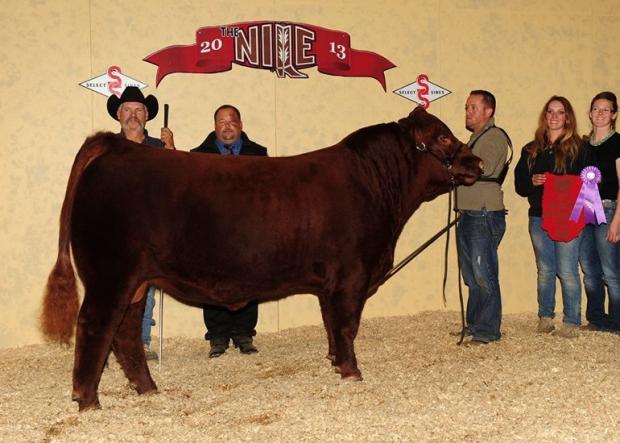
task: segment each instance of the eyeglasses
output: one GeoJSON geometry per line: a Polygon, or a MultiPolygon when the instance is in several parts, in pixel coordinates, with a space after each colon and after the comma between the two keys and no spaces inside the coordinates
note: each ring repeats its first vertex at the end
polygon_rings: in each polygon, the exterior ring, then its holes
{"type": "Polygon", "coordinates": [[[614,111],[608,108],[603,108],[593,107],[591,112],[594,113],[609,114],[616,111],[614,111]]]}

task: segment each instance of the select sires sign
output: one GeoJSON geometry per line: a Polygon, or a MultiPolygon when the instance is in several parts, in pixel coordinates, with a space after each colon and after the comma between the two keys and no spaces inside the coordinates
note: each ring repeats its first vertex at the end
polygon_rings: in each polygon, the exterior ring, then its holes
{"type": "Polygon", "coordinates": [[[384,90],[386,89],[384,72],[396,66],[381,55],[368,51],[353,49],[350,44],[350,37],[347,33],[323,28],[311,25],[286,22],[245,22],[226,25],[199,28],[196,34],[196,44],[184,46],[178,45],[166,47],[144,58],[144,60],[157,65],[156,86],[168,74],[179,72],[188,73],[216,73],[230,70],[233,63],[241,66],[274,71],[279,78],[309,78],[301,70],[316,66],[319,72],[331,75],[351,77],[371,77],[380,82],[384,90]]]}

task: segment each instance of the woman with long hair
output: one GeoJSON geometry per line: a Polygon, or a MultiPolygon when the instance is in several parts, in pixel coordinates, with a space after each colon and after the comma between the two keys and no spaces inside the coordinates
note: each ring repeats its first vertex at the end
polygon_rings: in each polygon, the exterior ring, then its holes
{"type": "Polygon", "coordinates": [[[542,227],[542,201],[544,184],[546,180],[545,173],[578,175],[586,164],[583,143],[578,135],[575,115],[572,105],[565,97],[552,96],[545,104],[538,118],[538,124],[533,140],[522,149],[521,156],[515,170],[515,187],[518,194],[529,199],[529,231],[536,259],[537,273],[538,323],[537,332],[544,333],[552,332],[563,337],[577,337],[581,320],[581,287],[578,269],[578,264],[581,235],[568,242],[557,241],[551,238],[542,227]],[[560,280],[564,310],[562,327],[554,330],[556,275],[560,280]]]}
{"type": "Polygon", "coordinates": [[[584,271],[587,300],[586,317],[589,323],[587,329],[620,331],[620,243],[620,215],[617,204],[619,196],[620,164],[620,136],[615,130],[618,108],[616,94],[605,90],[594,96],[591,101],[589,115],[592,127],[586,147],[591,163],[601,171],[601,179],[599,190],[607,223],[598,225],[588,225],[582,242],[580,260],[584,271]],[[607,285],[609,299],[608,314],[606,314],[604,305],[605,293],[603,282],[607,285]]]}

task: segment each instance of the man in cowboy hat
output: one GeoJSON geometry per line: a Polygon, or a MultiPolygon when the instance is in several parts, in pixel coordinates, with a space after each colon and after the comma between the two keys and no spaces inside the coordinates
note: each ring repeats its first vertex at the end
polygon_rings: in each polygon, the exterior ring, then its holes
{"type": "Polygon", "coordinates": [[[175,149],[173,137],[173,133],[167,128],[161,128],[161,139],[157,139],[149,136],[145,126],[146,122],[155,118],[158,112],[158,101],[153,95],[149,95],[145,98],[141,90],[137,87],[133,86],[128,86],[123,92],[119,98],[114,95],[110,96],[107,102],[107,110],[111,117],[120,122],[121,127],[121,131],[120,135],[129,140],[150,146],[157,147],[164,147],[168,149],[175,149]]]}
{"type": "MultiPolygon", "coordinates": [[[[132,141],[149,146],[170,149],[175,149],[173,134],[168,128],[161,128],[161,139],[149,136],[145,126],[147,121],[152,120],[158,114],[158,101],[153,95],[149,95],[145,98],[140,89],[134,86],[128,86],[123,92],[120,97],[110,96],[107,102],[107,108],[109,115],[120,123],[121,129],[120,136],[132,141]]],[[[142,324],[142,335],[145,353],[147,360],[158,360],[158,354],[150,349],[151,335],[151,328],[155,323],[153,319],[153,311],[155,304],[155,287],[149,287],[147,292],[145,309],[142,324]]]]}

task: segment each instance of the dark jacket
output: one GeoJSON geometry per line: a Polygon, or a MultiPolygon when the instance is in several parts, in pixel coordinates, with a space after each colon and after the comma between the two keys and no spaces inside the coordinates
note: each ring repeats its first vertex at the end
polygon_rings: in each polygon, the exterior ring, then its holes
{"type": "MultiPolygon", "coordinates": [[[[148,132],[145,128],[144,133],[145,137],[142,143],[144,145],[150,146],[153,147],[163,148],[164,147],[164,143],[159,139],[152,137],[148,135],[148,132]]],[[[122,138],[126,138],[124,133],[122,131],[116,135],[122,138]]]]}
{"type": "Polygon", "coordinates": [[[527,150],[533,142],[531,142],[522,148],[520,159],[516,166],[514,171],[515,177],[515,189],[518,194],[523,197],[527,197],[530,207],[528,212],[529,216],[542,217],[542,200],[544,185],[534,186],[532,182],[532,176],[535,174],[542,174],[549,172],[558,175],[579,175],[582,169],[586,166],[590,164],[588,152],[583,146],[580,150],[578,156],[573,163],[568,165],[565,174],[554,171],[555,163],[555,158],[553,149],[546,149],[537,156],[531,168],[528,165],[528,155],[527,150]]]}
{"type": "MultiPolygon", "coordinates": [[[[241,150],[239,155],[267,156],[267,149],[249,139],[246,133],[242,132],[241,134],[242,144],[241,150]]],[[[216,135],[213,130],[207,137],[198,147],[191,149],[191,152],[198,152],[220,154],[220,152],[216,144],[216,135]]]]}
{"type": "Polygon", "coordinates": [[[620,134],[615,133],[604,142],[596,146],[587,143],[587,146],[590,151],[592,159],[592,164],[600,169],[602,176],[602,180],[599,186],[599,191],[601,199],[616,200],[618,193],[618,178],[616,168],[616,162],[620,155],[620,134]]]}

